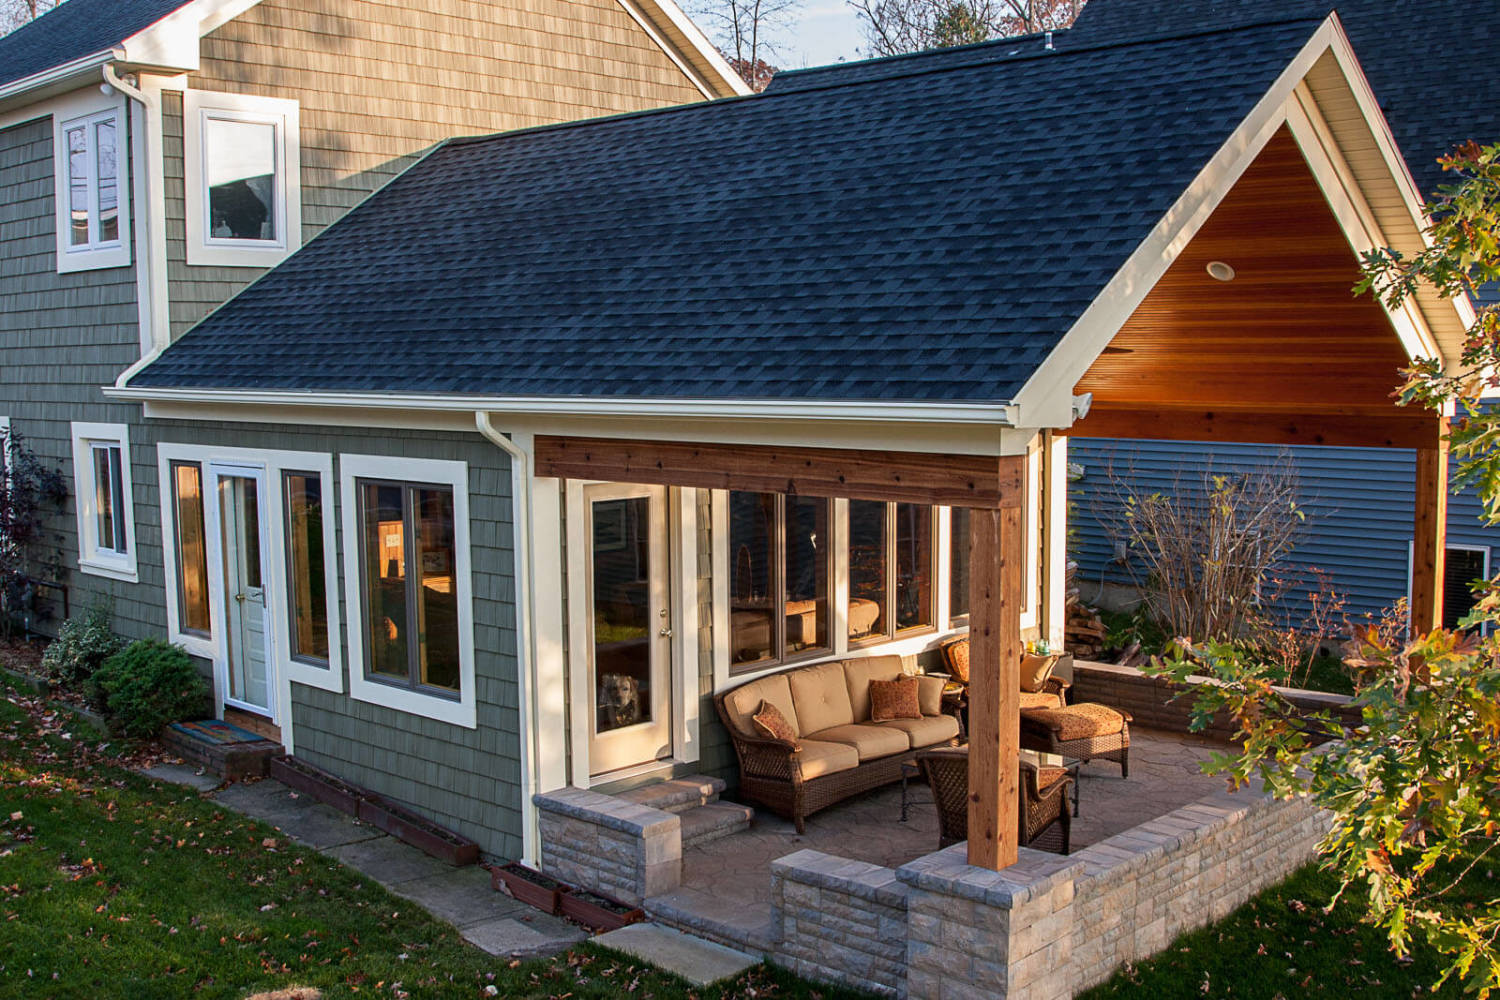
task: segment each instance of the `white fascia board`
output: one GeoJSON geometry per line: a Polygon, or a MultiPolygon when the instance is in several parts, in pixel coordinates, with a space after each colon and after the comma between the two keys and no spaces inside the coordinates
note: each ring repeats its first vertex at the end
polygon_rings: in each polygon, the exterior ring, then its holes
{"type": "MultiPolygon", "coordinates": [[[[751,87],[740,77],[692,19],[672,0],[618,0],[632,17],[643,16],[655,23],[658,28],[669,27],[679,33],[691,49],[719,78],[722,83],[735,95],[746,96],[753,93],[751,87]]],[[[668,49],[661,39],[657,38],[658,45],[668,49]]],[[[655,31],[647,31],[655,37],[655,31]]],[[[675,54],[668,50],[669,57],[675,54]]],[[[719,95],[709,94],[711,98],[719,95]]]]}
{"type": "Polygon", "coordinates": [[[646,416],[677,418],[709,418],[772,419],[955,424],[989,424],[999,427],[1012,426],[1012,408],[1006,404],[962,404],[906,402],[742,400],[734,399],[623,399],[539,397],[477,397],[437,394],[376,394],[276,391],[188,389],[106,386],[100,389],[106,397],[119,400],[262,405],[353,407],[526,414],[587,416],[593,417],[646,416]]]}
{"type": "MultiPolygon", "coordinates": [[[[102,82],[102,67],[118,58],[119,54],[116,49],[106,49],[73,60],[0,86],[0,102],[45,89],[47,93],[56,93],[92,82],[102,82]]],[[[33,99],[40,100],[46,94],[37,94],[33,99]]],[[[42,111],[31,117],[38,117],[48,112],[42,111]]]]}
{"type": "Polygon", "coordinates": [[[1071,398],[1074,387],[1165,273],[1276,132],[1285,123],[1288,100],[1319,58],[1343,37],[1335,15],[1330,15],[1283,71],[1275,82],[1055,347],[1015,397],[1023,425],[1030,427],[1070,427],[1071,412],[1063,423],[1057,423],[1058,398],[1071,398]]]}
{"type": "Polygon", "coordinates": [[[200,66],[201,48],[199,42],[201,38],[256,5],[260,0],[195,0],[121,42],[122,61],[134,65],[170,68],[187,71],[197,70],[200,66]]]}

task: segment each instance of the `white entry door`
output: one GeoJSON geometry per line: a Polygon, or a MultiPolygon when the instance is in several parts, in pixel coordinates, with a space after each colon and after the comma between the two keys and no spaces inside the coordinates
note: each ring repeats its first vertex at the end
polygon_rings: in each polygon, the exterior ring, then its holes
{"type": "Polygon", "coordinates": [[[666,493],[662,487],[603,484],[585,488],[584,497],[588,610],[588,689],[591,693],[589,768],[591,777],[651,762],[671,755],[671,644],[673,632],[668,584],[666,493]]]}
{"type": "Polygon", "coordinates": [[[219,575],[223,628],[220,644],[220,676],[225,703],[276,719],[275,683],[265,574],[271,570],[266,536],[265,477],[262,469],[213,466],[219,538],[219,575]]]}

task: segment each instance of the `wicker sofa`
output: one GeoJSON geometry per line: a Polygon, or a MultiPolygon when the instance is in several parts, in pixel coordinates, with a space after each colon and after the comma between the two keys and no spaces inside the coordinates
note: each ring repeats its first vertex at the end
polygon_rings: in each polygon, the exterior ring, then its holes
{"type": "Polygon", "coordinates": [[[734,745],[740,768],[739,797],[793,821],[799,834],[805,830],[805,817],[840,800],[901,779],[901,761],[910,759],[916,750],[957,744],[959,720],[941,712],[942,679],[922,678],[923,717],[870,722],[870,681],[895,679],[903,674],[900,656],[882,656],[829,662],[786,670],[751,681],[715,697],[716,709],[734,745]],[[769,738],[756,730],[751,720],[764,701],[776,706],[797,734],[796,742],[769,738]]]}

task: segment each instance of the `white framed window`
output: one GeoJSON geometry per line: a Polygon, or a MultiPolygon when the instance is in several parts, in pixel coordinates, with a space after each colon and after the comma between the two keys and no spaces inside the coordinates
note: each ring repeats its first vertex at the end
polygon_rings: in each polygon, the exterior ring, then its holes
{"type": "Polygon", "coordinates": [[[224,627],[221,586],[211,578],[211,567],[223,561],[213,553],[223,544],[220,526],[205,521],[214,505],[205,502],[212,482],[210,463],[233,463],[265,470],[269,566],[262,572],[274,625],[272,632],[278,677],[335,692],[343,692],[335,518],[332,512],[334,477],[332,455],[324,453],[162,443],[157,446],[169,638],[191,652],[211,659],[218,655],[218,629],[224,627]]]}
{"type": "Polygon", "coordinates": [[[79,568],[86,573],[129,582],[138,582],[128,432],[125,425],[75,422],[71,424],[79,550],[79,568]]]}
{"type": "Polygon", "coordinates": [[[101,108],[92,100],[66,101],[54,113],[54,163],[57,269],[61,273],[126,266],[131,263],[130,243],[128,145],[124,102],[107,98],[101,108]]]}
{"type": "Polygon", "coordinates": [[[189,90],[184,93],[185,217],[187,236],[187,262],[191,265],[270,267],[301,247],[301,226],[299,110],[295,100],[189,90]]]}
{"type": "Polygon", "coordinates": [[[469,538],[468,479],[467,463],[383,456],[341,455],[339,460],[342,509],[345,602],[349,610],[350,694],[356,699],[468,728],[476,728],[472,596],[469,538]]]}

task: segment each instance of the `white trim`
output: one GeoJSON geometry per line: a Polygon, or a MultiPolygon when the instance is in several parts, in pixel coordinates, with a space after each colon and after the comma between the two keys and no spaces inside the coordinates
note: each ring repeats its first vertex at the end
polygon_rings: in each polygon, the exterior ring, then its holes
{"type": "Polygon", "coordinates": [[[936,563],[935,567],[934,598],[936,605],[936,626],[941,631],[951,628],[952,521],[952,506],[935,506],[933,510],[933,518],[937,539],[935,543],[936,563]]]}
{"type": "MultiPolygon", "coordinates": [[[[170,341],[170,324],[165,227],[165,173],[162,128],[163,119],[161,95],[164,85],[174,84],[180,89],[185,88],[185,77],[138,76],[138,87],[132,87],[120,78],[112,65],[105,65],[103,74],[107,83],[136,103],[139,110],[130,115],[134,180],[132,188],[134,201],[137,304],[141,358],[152,357],[170,341]]],[[[133,373],[136,367],[132,365],[125,374],[133,373]]]]}
{"type": "Polygon", "coordinates": [[[1039,573],[1041,560],[1040,551],[1041,542],[1040,525],[1041,515],[1042,435],[1038,432],[1027,452],[1025,489],[1026,499],[1024,510],[1025,522],[1025,586],[1019,623],[1022,629],[1037,629],[1040,619],[1039,573]]]}
{"type": "MultiPolygon", "coordinates": [[[[1483,552],[1485,557],[1483,578],[1490,579],[1493,548],[1481,545],[1444,543],[1444,551],[1483,552]]],[[[1414,563],[1414,539],[1407,539],[1407,569],[1405,595],[1410,602],[1413,585],[1414,563]]],[[[1440,590],[1446,588],[1446,580],[1440,580],[1436,582],[1440,590]]],[[[1489,623],[1482,626],[1482,633],[1488,635],[1490,630],[1489,623]]],[[[1441,627],[1443,622],[1436,623],[1441,627]]]]}
{"type": "Polygon", "coordinates": [[[719,78],[733,95],[746,96],[754,92],[732,68],[691,19],[671,0],[617,0],[623,9],[706,98],[713,99],[719,97],[703,74],[689,64],[677,47],[664,37],[662,29],[668,26],[675,29],[687,43],[692,52],[696,53],[719,78]],[[668,24],[662,25],[642,8],[649,2],[668,24]]]}
{"type": "MultiPolygon", "coordinates": [[[[158,445],[158,472],[162,533],[162,544],[168,640],[205,659],[215,660],[217,655],[216,635],[219,616],[210,595],[208,606],[210,628],[207,636],[187,631],[182,627],[181,616],[177,546],[178,531],[174,484],[172,480],[171,465],[175,462],[190,462],[199,465],[204,511],[205,574],[208,547],[214,543],[209,525],[206,493],[209,487],[206,466],[208,457],[200,454],[208,449],[162,443],[158,445]]],[[[216,690],[216,701],[222,702],[222,695],[216,690]]],[[[206,587],[212,581],[205,580],[206,587]]]]}
{"type": "Polygon", "coordinates": [[[593,710],[587,685],[579,682],[579,676],[587,676],[590,636],[586,610],[589,605],[586,555],[588,543],[585,527],[583,480],[568,479],[563,481],[565,510],[567,573],[567,623],[568,649],[566,674],[570,724],[568,728],[569,758],[569,785],[581,788],[590,788],[589,720],[593,710]]]}
{"type": "Polygon", "coordinates": [[[296,100],[191,90],[183,93],[184,176],[186,241],[186,259],[189,266],[271,267],[299,249],[302,243],[299,106],[296,100]],[[275,160],[276,178],[273,208],[276,240],[234,240],[211,237],[205,229],[208,215],[207,143],[205,131],[210,119],[269,125],[275,129],[275,160]]]}
{"type": "Polygon", "coordinates": [[[114,386],[101,387],[105,397],[122,400],[322,407],[358,407],[450,411],[607,417],[626,416],[685,418],[706,417],[744,418],[749,420],[804,419],[882,423],[981,424],[997,427],[1013,426],[1010,404],[988,404],[770,399],[590,398],[547,396],[467,396],[456,394],[390,393],[339,393],[318,391],[222,390],[114,386]]]}
{"type": "Polygon", "coordinates": [[[1044,634],[1053,650],[1062,650],[1065,642],[1068,505],[1068,437],[1048,432],[1044,470],[1046,489],[1043,584],[1042,596],[1046,609],[1044,634]]]}
{"type": "Polygon", "coordinates": [[[673,759],[688,763],[696,762],[700,759],[699,634],[697,513],[698,489],[681,488],[669,491],[669,539],[674,549],[668,561],[669,585],[673,591],[674,668],[672,705],[673,711],[673,759]]]}
{"type": "Polygon", "coordinates": [[[538,734],[537,784],[543,793],[567,786],[567,697],[564,606],[563,494],[561,481],[552,477],[532,479],[532,573],[531,577],[536,679],[536,723],[538,734]]]}
{"type": "MultiPolygon", "coordinates": [[[[0,86],[0,101],[46,86],[63,83],[73,77],[92,76],[94,71],[118,58],[120,54],[116,49],[104,49],[0,86]]],[[[21,112],[29,117],[18,120],[28,120],[42,115],[32,113],[29,108],[21,112]]],[[[6,119],[0,119],[0,128],[10,127],[6,119]]]]}
{"type": "Polygon", "coordinates": [[[341,514],[344,536],[344,595],[348,609],[349,693],[354,699],[470,729],[477,728],[473,626],[473,598],[467,463],[393,456],[339,454],[341,514]],[[367,679],[364,674],[363,609],[361,595],[360,554],[361,549],[356,480],[366,478],[449,486],[453,489],[455,545],[455,580],[460,666],[459,699],[453,699],[367,679]]]}
{"type": "Polygon", "coordinates": [[[130,443],[126,424],[71,422],[70,433],[74,466],[74,489],[79,551],[78,566],[83,573],[131,583],[138,583],[136,539],[130,443]],[[96,510],[97,487],[93,464],[93,446],[97,444],[119,447],[121,457],[122,496],[118,498],[120,509],[115,512],[116,518],[123,518],[126,535],[126,551],[121,553],[103,547],[97,537],[96,510]]]}
{"type": "Polygon", "coordinates": [[[129,266],[131,262],[130,205],[132,200],[131,133],[124,97],[116,95],[105,96],[92,88],[67,95],[52,104],[53,132],[53,173],[56,267],[57,274],[129,266]],[[115,129],[116,160],[115,194],[117,210],[117,237],[111,240],[98,239],[96,233],[100,220],[98,197],[96,126],[111,121],[115,129]],[[89,161],[88,200],[89,241],[82,245],[71,244],[71,171],[66,132],[81,125],[87,138],[86,157],[89,161]]]}

